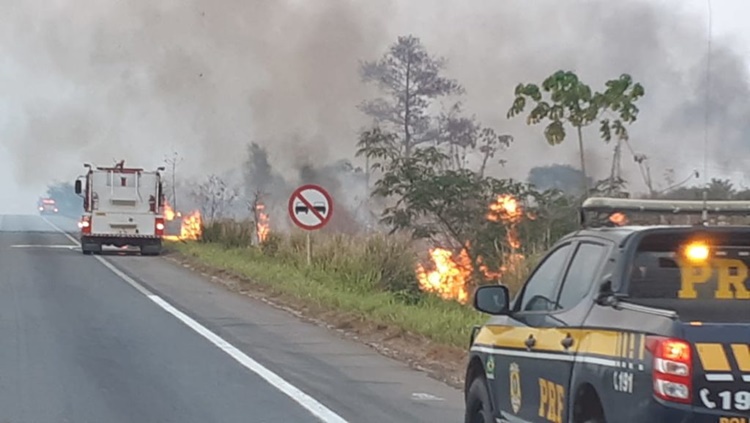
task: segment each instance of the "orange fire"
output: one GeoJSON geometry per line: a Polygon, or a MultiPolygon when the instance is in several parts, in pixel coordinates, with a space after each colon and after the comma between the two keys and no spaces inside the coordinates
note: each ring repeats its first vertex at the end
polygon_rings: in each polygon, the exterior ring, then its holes
{"type": "Polygon", "coordinates": [[[186,216],[183,216],[181,212],[176,212],[166,201],[163,207],[163,214],[166,221],[173,221],[177,218],[181,219],[180,235],[166,235],[162,238],[169,240],[196,240],[200,239],[202,232],[202,225],[201,214],[197,210],[186,216]]]}
{"type": "Polygon", "coordinates": [[[180,239],[185,240],[197,240],[201,238],[202,232],[202,220],[200,212],[196,210],[190,214],[182,218],[182,222],[181,229],[180,239]]]}
{"type": "MultiPolygon", "coordinates": [[[[469,243],[460,252],[455,259],[452,252],[443,248],[434,248],[429,250],[434,270],[428,271],[421,265],[417,265],[417,279],[420,287],[423,291],[436,293],[445,299],[452,300],[465,304],[469,297],[469,289],[474,267],[468,253],[469,243]]],[[[522,246],[518,234],[517,226],[526,216],[522,207],[516,198],[510,195],[499,195],[494,203],[490,204],[486,218],[493,222],[499,222],[505,225],[507,229],[507,240],[512,250],[503,256],[503,265],[497,270],[490,269],[481,256],[476,257],[476,268],[482,277],[488,281],[493,280],[499,280],[502,275],[519,270],[525,259],[524,255],[516,251],[522,246]]]]}
{"type": "Polygon", "coordinates": [[[172,207],[167,203],[165,201],[163,208],[163,214],[166,221],[171,221],[175,219],[176,214],[172,207]]]}
{"type": "Polygon", "coordinates": [[[441,248],[435,248],[430,250],[430,255],[435,268],[434,270],[428,271],[420,264],[417,268],[417,277],[420,288],[424,291],[436,293],[441,297],[448,300],[456,300],[464,305],[468,299],[468,284],[472,271],[472,266],[471,261],[465,249],[463,248],[456,261],[453,260],[451,251],[441,248]]]}
{"type": "Polygon", "coordinates": [[[256,231],[259,243],[265,242],[268,237],[269,232],[270,228],[268,215],[264,211],[266,206],[260,203],[256,205],[256,231]]]}
{"type": "Polygon", "coordinates": [[[517,224],[523,219],[524,213],[522,208],[518,202],[513,196],[505,194],[506,195],[498,195],[496,201],[490,205],[490,210],[487,215],[487,219],[494,222],[503,222],[508,226],[507,235],[508,244],[515,250],[520,248],[521,244],[517,231],[517,224]]]}

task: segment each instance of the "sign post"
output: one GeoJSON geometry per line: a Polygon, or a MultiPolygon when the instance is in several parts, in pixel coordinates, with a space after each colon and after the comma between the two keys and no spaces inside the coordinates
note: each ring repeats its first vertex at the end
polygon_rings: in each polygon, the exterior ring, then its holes
{"type": "Polygon", "coordinates": [[[307,249],[307,264],[311,265],[311,246],[310,231],[316,230],[325,226],[330,220],[333,214],[333,200],[329,193],[320,186],[312,184],[307,184],[296,189],[289,198],[288,209],[289,214],[292,221],[295,225],[307,231],[306,245],[307,249]]]}

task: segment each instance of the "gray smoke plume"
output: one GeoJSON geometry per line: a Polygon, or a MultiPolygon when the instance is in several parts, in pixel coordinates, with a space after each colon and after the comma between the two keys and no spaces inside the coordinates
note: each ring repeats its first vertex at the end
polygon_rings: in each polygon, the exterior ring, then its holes
{"type": "MultiPolygon", "coordinates": [[[[531,167],[559,162],[577,165],[574,139],[555,147],[546,146],[541,127],[528,127],[522,118],[505,120],[517,82],[537,82],[558,69],[572,69],[595,88],[626,71],[647,88],[639,119],[631,131],[633,148],[651,156],[655,175],[668,166],[687,172],[702,165],[705,74],[705,18],[674,11],[680,0],[657,3],[646,1],[475,1],[465,4],[444,0],[383,1],[324,0],[222,1],[84,1],[0,0],[4,15],[0,36],[0,74],[2,146],[0,164],[8,175],[0,184],[4,198],[18,199],[19,185],[40,192],[49,180],[76,178],[84,161],[106,164],[123,157],[129,164],[155,168],[174,147],[184,156],[183,177],[202,177],[241,165],[245,144],[261,139],[275,168],[289,175],[297,175],[301,159],[317,167],[352,157],[358,130],[369,122],[355,107],[372,92],[359,81],[357,61],[378,59],[398,35],[411,33],[421,38],[429,52],[448,58],[448,74],[466,86],[466,109],[484,124],[515,136],[506,167],[495,172],[523,179],[531,167]]],[[[712,63],[710,143],[713,168],[737,167],[748,148],[744,138],[750,129],[747,76],[745,61],[723,40],[715,40],[712,63]]],[[[613,147],[598,140],[594,126],[588,131],[587,152],[598,177],[606,176],[613,147]]],[[[623,166],[631,180],[638,177],[626,155],[623,166]]]]}

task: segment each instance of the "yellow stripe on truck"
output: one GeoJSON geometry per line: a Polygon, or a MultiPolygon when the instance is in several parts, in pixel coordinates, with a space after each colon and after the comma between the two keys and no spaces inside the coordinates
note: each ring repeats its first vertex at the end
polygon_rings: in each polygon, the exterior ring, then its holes
{"type": "Polygon", "coordinates": [[[750,345],[744,344],[732,344],[732,348],[734,355],[739,367],[742,372],[750,372],[750,345]]]}
{"type": "Polygon", "coordinates": [[[620,357],[629,355],[624,333],[613,331],[576,329],[569,330],[553,328],[543,329],[526,327],[484,326],[476,336],[474,343],[504,348],[527,349],[525,342],[530,334],[535,338],[535,344],[531,351],[546,352],[574,352],[593,354],[610,357],[620,357]],[[568,350],[564,348],[561,342],[569,333],[574,342],[572,347],[568,350]]]}
{"type": "Polygon", "coordinates": [[[704,370],[710,372],[731,372],[731,367],[728,358],[722,345],[714,343],[696,343],[695,345],[704,370]]]}

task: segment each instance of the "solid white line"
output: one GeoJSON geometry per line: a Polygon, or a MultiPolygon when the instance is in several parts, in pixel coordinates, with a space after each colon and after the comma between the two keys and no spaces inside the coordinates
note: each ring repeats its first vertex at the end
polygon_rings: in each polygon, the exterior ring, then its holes
{"type": "Polygon", "coordinates": [[[263,366],[223,339],[172,306],[157,295],[149,295],[149,298],[165,310],[170,313],[232,357],[241,364],[261,377],[304,407],[324,422],[331,423],[347,423],[345,420],[317,401],[263,366]]]}
{"type": "MultiPolygon", "coordinates": [[[[157,295],[153,294],[140,284],[100,256],[93,256],[112,272],[143,294],[164,310],[171,314],[233,358],[242,365],[265,380],[270,384],[306,409],[324,423],[348,423],[346,420],[313,398],[257,362],[225,340],[175,308],[166,301],[157,295]]],[[[43,217],[47,223],[78,246],[81,244],[73,237],[43,217]]]]}
{"type": "Polygon", "coordinates": [[[70,249],[77,248],[77,246],[73,245],[47,245],[41,244],[39,245],[12,245],[9,247],[14,248],[42,248],[63,249],[70,249]]]}
{"type": "Polygon", "coordinates": [[[749,382],[750,384],[750,374],[746,375],[742,375],[744,376],[742,377],[744,382],[749,382]]]}
{"type": "Polygon", "coordinates": [[[716,382],[720,382],[733,381],[734,379],[733,375],[731,374],[706,374],[705,376],[708,381],[716,382]]]}
{"type": "Polygon", "coordinates": [[[560,361],[574,361],[575,357],[561,354],[540,353],[511,350],[499,349],[483,347],[472,347],[472,351],[482,352],[494,355],[521,357],[531,357],[540,359],[560,361]]]}

